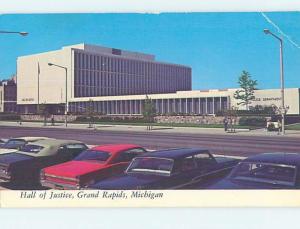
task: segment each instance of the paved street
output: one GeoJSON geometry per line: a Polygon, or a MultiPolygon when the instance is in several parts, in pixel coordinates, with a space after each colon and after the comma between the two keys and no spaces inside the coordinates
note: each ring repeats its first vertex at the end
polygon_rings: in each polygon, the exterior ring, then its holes
{"type": "Polygon", "coordinates": [[[240,130],[236,133],[226,133],[221,129],[184,128],[170,128],[156,127],[151,131],[146,131],[145,127],[123,126],[96,126],[96,129],[89,129],[86,124],[72,124],[66,129],[62,124],[54,127],[42,127],[40,123],[24,123],[18,127],[16,123],[2,122],[0,125],[0,138],[5,138],[21,136],[44,136],[58,138],[79,140],[92,145],[112,143],[132,143],[139,144],[150,149],[158,149],[180,147],[202,147],[210,149],[215,153],[222,154],[240,156],[246,156],[264,152],[278,151],[291,152],[300,152],[300,133],[296,131],[288,131],[286,136],[279,136],[275,133],[268,133],[263,130],[252,131],[240,130]]]}

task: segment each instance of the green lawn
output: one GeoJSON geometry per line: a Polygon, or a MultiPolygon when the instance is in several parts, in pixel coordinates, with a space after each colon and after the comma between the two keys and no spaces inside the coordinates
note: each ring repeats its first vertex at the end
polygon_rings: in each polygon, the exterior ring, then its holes
{"type": "Polygon", "coordinates": [[[293,124],[286,126],[287,131],[288,130],[300,130],[300,123],[295,123],[297,124],[293,124]]]}
{"type": "MultiPolygon", "coordinates": [[[[206,128],[224,128],[223,124],[203,124],[183,123],[154,123],[151,125],[155,126],[168,127],[187,127],[206,128]]],[[[122,122],[120,121],[116,122],[110,121],[112,122],[104,121],[102,122],[95,122],[96,125],[122,125],[141,126],[147,126],[147,123],[127,122],[122,122]]],[[[235,128],[238,129],[257,129],[257,127],[250,126],[246,126],[236,125],[235,128]]],[[[77,121],[73,122],[68,122],[70,123],[83,124],[87,124],[88,126],[88,122],[82,122],[77,121]]],[[[21,121],[24,122],[38,122],[42,123],[44,121],[21,121]]],[[[63,121],[55,121],[55,123],[63,123],[63,121]]],[[[49,120],[47,123],[51,123],[49,120]]]]}

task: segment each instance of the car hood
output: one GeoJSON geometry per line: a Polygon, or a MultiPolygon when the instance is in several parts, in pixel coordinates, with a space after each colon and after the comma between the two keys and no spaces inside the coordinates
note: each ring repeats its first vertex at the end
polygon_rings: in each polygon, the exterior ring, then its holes
{"type": "Polygon", "coordinates": [[[235,180],[228,178],[224,178],[226,179],[221,180],[218,182],[207,187],[207,189],[289,189],[292,187],[288,186],[281,185],[275,184],[270,184],[258,182],[243,181],[235,180]]]}
{"type": "Polygon", "coordinates": [[[6,154],[0,155],[0,165],[10,165],[18,162],[25,161],[29,161],[33,160],[33,157],[31,156],[15,153],[10,153],[6,154]]]}
{"type": "Polygon", "coordinates": [[[88,188],[95,189],[106,189],[110,190],[127,189],[131,189],[133,190],[138,189],[142,189],[147,188],[149,184],[150,185],[159,181],[161,181],[167,178],[167,177],[155,175],[134,174],[125,174],[124,172],[124,174],[107,179],[96,183],[88,187],[88,188]]]}
{"type": "Polygon", "coordinates": [[[53,166],[45,168],[44,171],[47,174],[56,175],[54,176],[68,177],[75,178],[78,176],[82,175],[99,170],[108,166],[105,164],[97,163],[93,163],[85,161],[77,161],[73,160],[75,161],[71,161],[53,166]]]}
{"type": "Polygon", "coordinates": [[[0,156],[2,154],[13,153],[19,151],[16,149],[10,149],[0,148],[0,156]]]}

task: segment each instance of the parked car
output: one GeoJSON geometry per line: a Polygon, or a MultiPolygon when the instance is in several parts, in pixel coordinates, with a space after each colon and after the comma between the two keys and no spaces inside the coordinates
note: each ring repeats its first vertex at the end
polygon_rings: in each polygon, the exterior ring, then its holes
{"type": "Polygon", "coordinates": [[[48,139],[47,137],[19,137],[17,138],[12,138],[7,140],[1,145],[0,146],[0,154],[5,154],[9,153],[16,152],[23,146],[26,144],[34,142],[39,140],[48,139]]]}
{"type": "Polygon", "coordinates": [[[213,184],[208,184],[207,187],[209,189],[300,189],[300,153],[264,153],[249,157],[238,164],[227,177],[213,184]]]}
{"type": "Polygon", "coordinates": [[[230,158],[220,157],[214,157],[207,149],[191,148],[181,148],[179,149],[172,149],[153,152],[138,156],[132,160],[125,173],[96,183],[87,187],[90,189],[107,189],[111,190],[128,189],[171,189],[188,188],[190,185],[201,182],[207,179],[212,179],[219,176],[224,176],[237,164],[239,160],[230,158]]]}
{"type": "Polygon", "coordinates": [[[4,143],[8,141],[8,139],[5,139],[1,138],[0,141],[0,149],[4,144],[4,143]]]}
{"type": "Polygon", "coordinates": [[[95,182],[108,177],[122,173],[127,167],[133,158],[147,151],[139,145],[129,144],[113,144],[111,145],[103,145],[94,147],[83,152],[71,161],[45,168],[41,172],[41,184],[44,186],[59,189],[77,189],[82,188],[95,182]]]}
{"type": "Polygon", "coordinates": [[[71,160],[75,157],[80,153],[88,148],[84,143],[77,141],[71,140],[67,140],[47,139],[45,140],[41,140],[29,143],[21,147],[19,151],[12,153],[4,154],[0,155],[0,179],[5,182],[26,182],[38,183],[39,179],[40,169],[56,164],[65,162],[71,160]]]}

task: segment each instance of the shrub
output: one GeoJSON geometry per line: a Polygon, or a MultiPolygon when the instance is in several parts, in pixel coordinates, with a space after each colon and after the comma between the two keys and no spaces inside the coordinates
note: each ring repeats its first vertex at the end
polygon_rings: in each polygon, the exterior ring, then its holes
{"type": "Polygon", "coordinates": [[[248,126],[265,127],[266,125],[266,119],[263,117],[241,117],[239,121],[239,125],[248,126]]]}
{"type": "Polygon", "coordinates": [[[12,114],[1,114],[0,116],[0,120],[7,120],[5,121],[14,120],[20,120],[21,119],[20,115],[12,114]]]}

